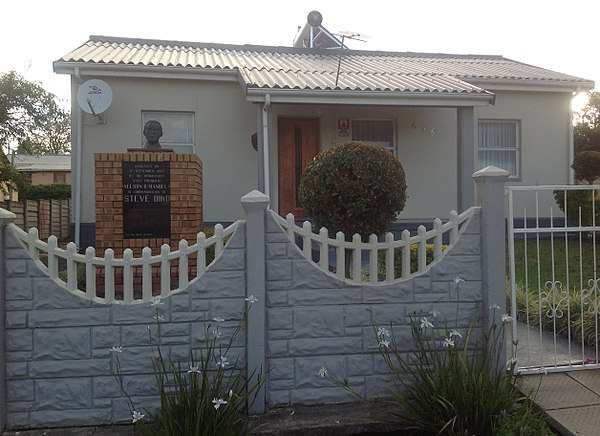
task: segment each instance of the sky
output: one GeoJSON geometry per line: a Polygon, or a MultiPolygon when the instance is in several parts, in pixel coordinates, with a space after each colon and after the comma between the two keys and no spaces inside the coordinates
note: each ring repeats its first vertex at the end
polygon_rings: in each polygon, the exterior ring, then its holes
{"type": "Polygon", "coordinates": [[[351,49],[386,51],[498,55],[537,66],[596,81],[596,90],[600,90],[600,50],[598,46],[600,14],[600,0],[543,1],[533,0],[450,0],[310,1],[294,2],[287,0],[246,1],[232,0],[161,1],[115,0],[84,2],[69,0],[4,0],[1,9],[4,23],[0,27],[0,74],[13,69],[31,81],[38,82],[67,103],[70,98],[70,76],[53,73],[52,62],[84,43],[92,35],[218,43],[291,46],[299,26],[304,26],[309,11],[318,10],[323,16],[323,26],[332,32],[349,31],[366,35],[365,42],[352,41],[347,44],[351,49]]]}

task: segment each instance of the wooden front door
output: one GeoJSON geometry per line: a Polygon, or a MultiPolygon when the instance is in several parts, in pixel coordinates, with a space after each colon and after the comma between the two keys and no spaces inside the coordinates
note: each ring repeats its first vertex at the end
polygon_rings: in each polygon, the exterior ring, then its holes
{"type": "Polygon", "coordinates": [[[313,159],[320,149],[319,119],[278,118],[278,147],[279,213],[283,216],[291,213],[298,217],[307,215],[299,205],[298,194],[301,176],[307,166],[313,159]]]}

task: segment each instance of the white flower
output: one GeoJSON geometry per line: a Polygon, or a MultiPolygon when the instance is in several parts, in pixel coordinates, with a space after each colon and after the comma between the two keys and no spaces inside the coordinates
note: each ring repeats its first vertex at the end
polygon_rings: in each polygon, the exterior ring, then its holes
{"type": "Polygon", "coordinates": [[[214,317],[213,320],[218,323],[224,322],[225,320],[224,318],[218,317],[214,317]]]}
{"type": "Polygon", "coordinates": [[[500,306],[496,304],[492,305],[489,308],[489,310],[500,310],[500,306]]]}
{"type": "Polygon", "coordinates": [[[389,330],[385,328],[379,327],[377,333],[378,338],[383,338],[390,337],[390,332],[389,330]]]}
{"type": "Polygon", "coordinates": [[[200,374],[201,372],[199,366],[200,365],[196,365],[192,366],[192,364],[189,364],[189,370],[187,371],[188,375],[190,373],[195,373],[200,374]]]}
{"type": "Polygon", "coordinates": [[[502,319],[502,323],[509,323],[513,321],[513,317],[507,314],[503,314],[501,318],[502,319]]]}
{"type": "Polygon", "coordinates": [[[328,374],[328,373],[327,369],[323,366],[322,366],[317,373],[318,376],[322,378],[325,378],[328,374]]]}
{"type": "Polygon", "coordinates": [[[454,281],[456,285],[457,285],[462,282],[465,282],[465,280],[457,276],[457,277],[454,278],[454,281]]]}
{"type": "Polygon", "coordinates": [[[217,338],[219,338],[223,335],[222,334],[218,329],[213,329],[212,331],[213,335],[217,338]]]}
{"type": "Polygon", "coordinates": [[[390,341],[388,340],[382,339],[381,341],[380,339],[379,346],[383,346],[387,348],[389,347],[390,341]]]}
{"type": "Polygon", "coordinates": [[[250,302],[248,303],[253,304],[257,302],[258,302],[258,298],[252,294],[249,297],[245,298],[245,301],[250,302]]]}
{"type": "Polygon", "coordinates": [[[423,318],[420,318],[420,327],[421,329],[426,328],[432,328],[434,327],[432,323],[425,317],[421,317],[423,318]]]}
{"type": "Polygon", "coordinates": [[[447,337],[449,338],[445,338],[442,345],[445,347],[454,347],[455,345],[455,343],[452,337],[447,337]]]}
{"type": "Polygon", "coordinates": [[[110,351],[116,353],[122,353],[122,346],[114,346],[110,348],[110,351]]]}
{"type": "Polygon", "coordinates": [[[151,301],[151,305],[153,306],[157,306],[164,305],[160,297],[156,297],[151,301]]]}
{"type": "Polygon", "coordinates": [[[213,404],[215,409],[219,409],[220,406],[228,403],[226,400],[222,399],[220,399],[214,398],[212,401],[213,404]]]}
{"type": "Polygon", "coordinates": [[[440,313],[437,309],[433,309],[430,313],[433,318],[435,318],[440,315],[440,313]]]}
{"type": "Polygon", "coordinates": [[[224,356],[220,356],[218,361],[217,362],[217,366],[223,368],[225,368],[229,363],[226,357],[224,356]]]}
{"type": "Polygon", "coordinates": [[[451,330],[449,334],[449,337],[452,338],[456,337],[463,338],[462,334],[457,330],[455,329],[453,330],[451,330]]]}
{"type": "Polygon", "coordinates": [[[145,417],[145,415],[140,413],[140,412],[134,410],[132,416],[132,422],[135,423],[141,420],[145,417]]]}
{"type": "Polygon", "coordinates": [[[228,394],[230,399],[231,399],[233,395],[233,391],[231,388],[228,394]]]}
{"type": "Polygon", "coordinates": [[[156,321],[164,321],[165,319],[164,315],[154,315],[153,318],[156,321]]]}

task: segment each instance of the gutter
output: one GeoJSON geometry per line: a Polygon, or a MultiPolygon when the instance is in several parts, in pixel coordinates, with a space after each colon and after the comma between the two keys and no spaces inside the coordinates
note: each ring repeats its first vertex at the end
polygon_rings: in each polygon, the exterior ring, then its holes
{"type": "Polygon", "coordinates": [[[271,98],[270,94],[266,94],[264,98],[264,102],[262,112],[263,143],[263,163],[264,185],[264,194],[270,197],[270,186],[271,182],[270,177],[270,168],[269,151],[270,147],[269,134],[269,114],[271,106],[271,98]]]}
{"type": "MultiPolygon", "coordinates": [[[[81,108],[77,104],[76,117],[76,160],[75,167],[76,171],[75,178],[75,188],[73,196],[74,202],[74,210],[75,214],[74,221],[74,241],[78,251],[80,247],[81,209],[81,184],[82,162],[82,139],[83,117],[81,108]]],[[[78,87],[82,82],[80,69],[77,66],[74,71],[74,77],[76,80],[78,87]]]]}

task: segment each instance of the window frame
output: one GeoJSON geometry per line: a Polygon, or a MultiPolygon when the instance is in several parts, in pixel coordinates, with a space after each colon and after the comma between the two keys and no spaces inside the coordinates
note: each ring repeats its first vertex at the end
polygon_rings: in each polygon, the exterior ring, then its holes
{"type": "Polygon", "coordinates": [[[381,145],[375,144],[374,145],[378,146],[385,150],[390,151],[395,158],[397,155],[397,140],[396,123],[395,119],[391,118],[352,118],[350,121],[350,139],[353,141],[371,143],[373,141],[365,140],[354,139],[354,122],[388,122],[391,124],[392,132],[392,136],[391,147],[385,147],[381,145]]]}
{"type": "Polygon", "coordinates": [[[497,119],[483,118],[478,120],[477,125],[477,138],[475,158],[476,170],[482,169],[485,166],[482,166],[480,158],[480,152],[487,151],[509,151],[514,153],[515,157],[515,167],[517,174],[509,174],[509,179],[512,180],[518,181],[522,179],[522,168],[521,164],[522,160],[522,124],[520,119],[497,119]],[[479,141],[480,133],[480,127],[482,123],[489,124],[513,124],[515,127],[515,147],[482,147],[479,141]]]}
{"type": "Polygon", "coordinates": [[[195,112],[189,111],[171,111],[149,110],[141,110],[141,143],[143,148],[145,141],[143,131],[145,123],[150,120],[156,120],[160,122],[163,129],[163,136],[160,140],[161,147],[165,149],[172,149],[174,152],[179,153],[196,154],[196,145],[195,112]],[[165,140],[165,126],[167,130],[165,119],[169,117],[176,117],[181,115],[181,119],[188,118],[184,123],[189,125],[188,130],[188,136],[191,142],[172,141],[168,139],[165,140]]]}

